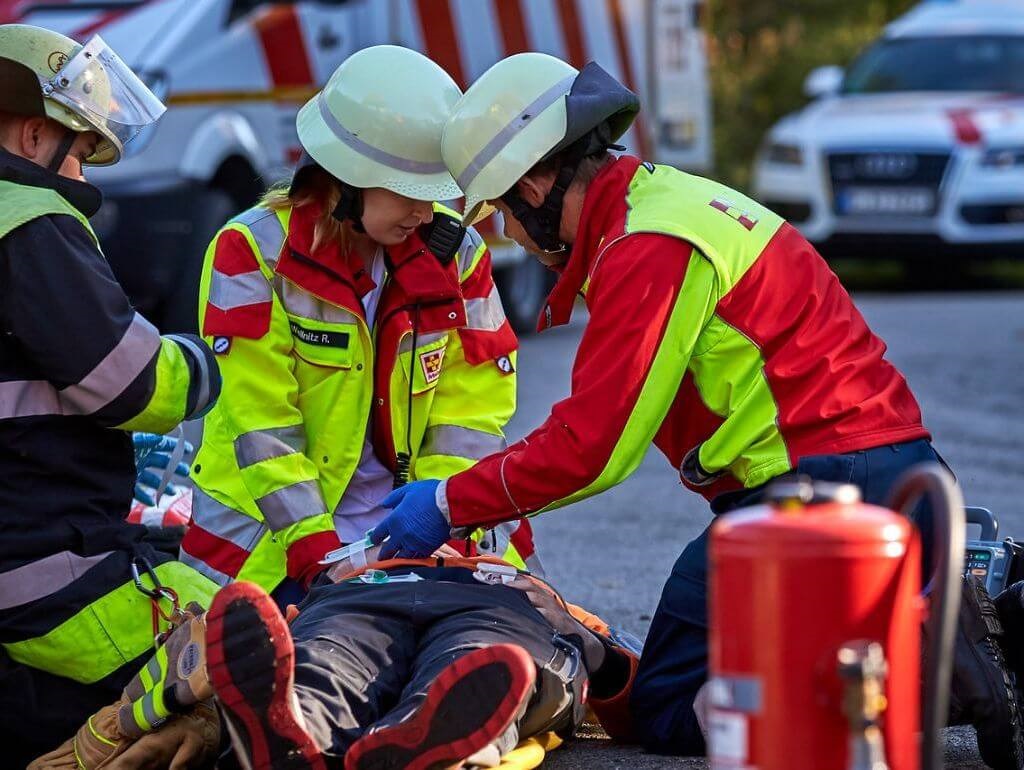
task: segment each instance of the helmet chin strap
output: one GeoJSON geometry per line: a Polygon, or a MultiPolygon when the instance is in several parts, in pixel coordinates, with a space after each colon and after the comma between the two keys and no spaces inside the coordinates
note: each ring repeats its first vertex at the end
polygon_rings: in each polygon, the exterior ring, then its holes
{"type": "Polygon", "coordinates": [[[554,183],[541,205],[536,208],[529,205],[519,194],[515,187],[501,196],[501,200],[508,206],[512,215],[517,219],[534,242],[544,251],[550,254],[556,254],[567,250],[568,246],[561,239],[559,233],[564,203],[564,197],[575,175],[579,163],[584,155],[570,147],[559,170],[554,183]]]}
{"type": "Polygon", "coordinates": [[[65,127],[64,134],[53,155],[47,167],[47,170],[54,173],[58,173],[69,153],[72,146],[78,137],[77,133],[65,127]]]}
{"type": "Polygon", "coordinates": [[[580,162],[587,156],[610,149],[621,150],[625,148],[610,141],[606,126],[602,125],[581,137],[563,151],[563,160],[551,189],[540,206],[535,209],[522,198],[514,187],[501,196],[501,200],[509,207],[511,213],[523,226],[529,236],[545,253],[556,254],[568,250],[568,245],[561,240],[559,233],[564,204],[564,197],[574,178],[580,162]]]}
{"type": "Polygon", "coordinates": [[[363,200],[361,190],[343,182],[339,182],[342,196],[331,215],[340,222],[350,220],[355,231],[359,233],[365,233],[365,229],[361,221],[363,213],[363,200]]]}

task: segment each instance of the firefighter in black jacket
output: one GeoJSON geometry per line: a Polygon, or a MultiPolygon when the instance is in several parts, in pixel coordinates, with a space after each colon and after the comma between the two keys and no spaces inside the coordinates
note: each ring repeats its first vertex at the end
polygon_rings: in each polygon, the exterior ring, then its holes
{"type": "Polygon", "coordinates": [[[106,165],[118,162],[126,142],[159,117],[165,108],[98,36],[83,45],[61,35],[28,25],[0,25],[0,304],[0,645],[1,745],[27,758],[58,743],[88,714],[114,698],[152,652],[154,635],[165,629],[177,603],[208,602],[217,587],[191,568],[162,556],[141,541],[145,528],[125,523],[136,474],[130,430],[166,432],[182,421],[205,413],[221,388],[216,362],[201,340],[185,336],[163,336],[131,307],[102,254],[88,220],[100,206],[100,193],[82,178],[82,164],[106,165]]]}

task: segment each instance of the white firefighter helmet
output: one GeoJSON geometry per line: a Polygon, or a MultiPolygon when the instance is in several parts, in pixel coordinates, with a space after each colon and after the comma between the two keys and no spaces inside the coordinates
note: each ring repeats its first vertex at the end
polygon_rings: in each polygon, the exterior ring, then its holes
{"type": "Polygon", "coordinates": [[[640,107],[636,96],[594,63],[587,64],[581,72],[560,59],[541,53],[521,53],[497,62],[474,83],[455,107],[445,129],[441,151],[448,169],[466,195],[464,220],[468,226],[491,212],[486,202],[503,196],[534,165],[585,138],[588,146],[580,148],[580,155],[608,147],[627,130],[640,107]]]}
{"type": "Polygon", "coordinates": [[[462,91],[441,67],[418,52],[398,46],[382,45],[362,49],[345,60],[332,75],[324,89],[302,107],[297,118],[298,137],[305,151],[322,168],[349,186],[362,189],[382,187],[414,200],[446,201],[462,195],[441,158],[441,138],[446,120],[462,91]]]}

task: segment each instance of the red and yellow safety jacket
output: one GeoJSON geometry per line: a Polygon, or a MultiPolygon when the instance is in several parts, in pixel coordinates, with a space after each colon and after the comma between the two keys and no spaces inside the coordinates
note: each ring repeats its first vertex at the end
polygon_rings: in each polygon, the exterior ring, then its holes
{"type": "MultiPolygon", "coordinates": [[[[223,378],[223,396],[205,420],[203,443],[192,469],[197,488],[192,523],[182,544],[182,559],[222,585],[233,579],[247,579],[273,590],[286,575],[299,579],[309,578],[326,552],[338,546],[333,516],[360,461],[370,424],[373,448],[382,465],[395,472],[397,452],[411,448],[409,478],[445,478],[506,445],[502,430],[515,408],[514,358],[517,341],[504,315],[492,277],[489,251],[476,232],[468,230],[456,258],[444,267],[425,249],[394,264],[380,295],[373,328],[368,328],[361,297],[375,286],[359,259],[331,241],[313,249],[317,204],[273,211],[258,205],[235,218],[219,232],[207,252],[200,289],[200,322],[203,335],[217,354],[223,378]]],[[[529,524],[514,522],[485,539],[492,552],[523,565],[533,554],[529,524]]]]}
{"type": "Polygon", "coordinates": [[[711,499],[722,492],[757,486],[794,468],[801,456],[846,452],[928,437],[916,402],[901,374],[884,358],[885,345],[869,328],[832,271],[807,241],[790,225],[756,202],[721,184],[626,156],[605,167],[588,188],[572,254],[549,299],[541,326],[567,323],[575,297],[582,292],[591,315],[573,367],[571,396],[554,406],[548,420],[526,438],[449,479],[439,490],[454,526],[481,525],[564,505],[610,488],[632,474],[652,440],[682,474],[684,483],[711,499]]]}

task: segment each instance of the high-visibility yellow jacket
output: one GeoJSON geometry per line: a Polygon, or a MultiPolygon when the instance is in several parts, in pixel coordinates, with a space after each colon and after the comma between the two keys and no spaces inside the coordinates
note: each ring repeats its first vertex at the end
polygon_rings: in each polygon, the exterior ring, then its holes
{"type": "MultiPolygon", "coordinates": [[[[489,251],[476,232],[468,230],[456,258],[445,266],[427,251],[396,264],[390,258],[372,329],[367,327],[361,297],[374,286],[359,258],[331,242],[312,248],[318,204],[275,210],[255,206],[224,226],[208,249],[200,291],[200,322],[205,338],[217,353],[224,381],[221,402],[206,418],[203,444],[192,470],[198,489],[191,527],[182,547],[182,559],[222,585],[235,577],[254,581],[271,591],[284,577],[307,578],[327,551],[338,545],[333,516],[359,463],[370,424],[374,451],[381,463],[395,472],[398,453],[411,448],[409,478],[444,478],[505,447],[502,429],[515,409],[515,336],[506,320],[492,277],[489,251]]],[[[515,522],[485,540],[491,550],[521,563],[533,553],[528,525],[515,522]]]]}

